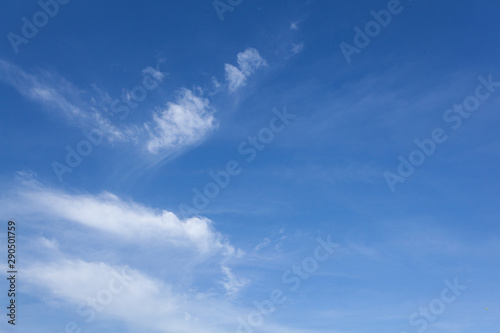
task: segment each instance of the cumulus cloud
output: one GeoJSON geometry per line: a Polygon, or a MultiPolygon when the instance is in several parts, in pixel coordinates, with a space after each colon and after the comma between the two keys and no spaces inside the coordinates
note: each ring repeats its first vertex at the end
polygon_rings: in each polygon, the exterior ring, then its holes
{"type": "Polygon", "coordinates": [[[209,100],[196,96],[190,89],[181,89],[176,102],[169,102],[165,108],[153,114],[153,121],[145,124],[145,128],[149,134],[150,138],[147,144],[148,151],[155,154],[160,152],[160,151],[168,155],[184,148],[198,144],[206,137],[208,133],[217,128],[218,124],[214,116],[214,110],[210,105],[209,100]]]}
{"type": "Polygon", "coordinates": [[[242,52],[238,53],[237,58],[238,67],[230,64],[225,64],[225,68],[226,80],[228,83],[228,87],[231,92],[235,91],[239,88],[246,85],[248,77],[252,75],[256,70],[267,65],[266,60],[262,58],[257,50],[253,48],[249,48],[242,52]]]}

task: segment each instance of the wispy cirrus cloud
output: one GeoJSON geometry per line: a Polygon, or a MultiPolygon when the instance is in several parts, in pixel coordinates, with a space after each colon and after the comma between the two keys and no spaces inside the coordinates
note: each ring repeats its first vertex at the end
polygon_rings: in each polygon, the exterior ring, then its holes
{"type": "Polygon", "coordinates": [[[82,97],[85,93],[77,88],[67,80],[54,73],[43,71],[37,75],[29,73],[23,70],[15,65],[4,60],[0,59],[0,80],[12,86],[23,96],[48,110],[57,112],[80,127],[87,128],[98,128],[105,132],[108,140],[126,140],[127,138],[123,130],[116,127],[97,110],[85,102],[82,97]]]}
{"type": "Polygon", "coordinates": [[[234,247],[219,233],[214,228],[211,220],[203,217],[196,217],[184,220],[179,219],[174,213],[164,210],[157,210],[132,201],[126,201],[109,192],[94,195],[90,194],[72,194],[44,187],[37,183],[31,182],[23,185],[16,189],[11,197],[0,200],[0,207],[14,216],[36,215],[51,220],[60,220],[74,223],[109,234],[115,235],[128,242],[149,242],[153,241],[180,247],[191,247],[197,249],[201,253],[210,253],[221,252],[227,255],[236,254],[234,247]]]}

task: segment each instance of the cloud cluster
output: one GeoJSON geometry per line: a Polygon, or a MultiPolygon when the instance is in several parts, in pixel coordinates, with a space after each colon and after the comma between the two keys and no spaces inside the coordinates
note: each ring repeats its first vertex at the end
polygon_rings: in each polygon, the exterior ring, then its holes
{"type": "MultiPolygon", "coordinates": [[[[61,318],[75,322],[78,328],[84,330],[91,325],[99,328],[102,323],[120,325],[125,324],[132,330],[142,329],[151,332],[179,332],[183,333],[234,332],[238,325],[238,318],[252,310],[234,301],[249,284],[250,280],[229,266],[241,259],[242,251],[233,247],[225,237],[215,230],[210,220],[202,217],[181,220],[169,211],[159,211],[136,202],[124,200],[111,193],[92,194],[74,194],[48,188],[33,180],[28,180],[5,190],[8,195],[0,198],[0,210],[6,215],[16,216],[22,221],[33,221],[24,225],[25,232],[41,222],[48,223],[52,229],[56,225],[64,225],[65,232],[75,238],[99,234],[99,240],[93,245],[100,255],[87,255],[88,249],[82,248],[76,243],[59,245],[60,230],[48,239],[39,235],[28,237],[23,271],[24,278],[23,292],[44,301],[50,306],[68,309],[69,315],[61,314],[61,318]],[[151,246],[155,248],[162,248],[169,255],[155,256],[143,255],[139,267],[133,265],[127,255],[138,253],[151,246]],[[116,246],[118,239],[130,248],[122,259],[111,254],[116,250],[110,242],[111,238],[116,246]],[[177,281],[168,267],[173,267],[183,273],[181,282],[177,281]],[[201,264],[199,260],[192,260],[196,255],[208,265],[201,264]],[[219,268],[208,271],[207,267],[219,268]]],[[[262,328],[262,332],[306,332],[302,330],[270,324],[262,328]]],[[[61,330],[66,324],[63,319],[61,330]]]]}
{"type": "MultiPolygon", "coordinates": [[[[221,330],[229,332],[235,327],[238,314],[247,310],[235,307],[232,301],[238,292],[248,284],[249,280],[239,276],[230,269],[227,262],[241,257],[242,251],[233,247],[213,226],[211,221],[203,217],[181,220],[169,211],[158,211],[135,202],[123,200],[111,193],[92,194],[73,194],[48,188],[31,179],[8,189],[9,196],[0,197],[0,210],[7,215],[17,216],[20,220],[33,221],[33,225],[39,222],[65,223],[65,231],[87,238],[89,234],[99,234],[104,243],[100,251],[109,252],[109,239],[118,239],[139,251],[151,245],[155,248],[176,249],[176,258],[166,256],[161,258],[164,268],[181,257],[184,267],[176,267],[187,274],[183,279],[192,280],[197,271],[192,265],[192,256],[199,256],[219,267],[220,271],[213,274],[202,273],[205,286],[190,287],[190,283],[175,283],[167,276],[163,276],[161,268],[142,270],[113,260],[85,259],[84,250],[77,245],[71,247],[71,255],[64,253],[64,248],[60,248],[57,238],[49,239],[39,236],[32,237],[27,248],[31,253],[26,256],[23,270],[25,292],[55,306],[68,308],[73,313],[72,318],[81,329],[93,323],[94,319],[119,322],[151,332],[186,332],[206,333],[221,330]],[[99,231],[92,233],[84,228],[99,231]]],[[[152,260],[157,264],[159,257],[144,256],[145,261],[152,260]]]]}
{"type": "MultiPolygon", "coordinates": [[[[0,59],[0,80],[12,86],[23,96],[49,110],[62,114],[74,125],[86,130],[98,129],[103,132],[107,140],[134,143],[144,146],[146,151],[152,154],[161,154],[165,157],[175,154],[197,145],[206,139],[207,135],[218,127],[218,122],[215,116],[215,109],[205,97],[194,94],[192,90],[185,88],[179,89],[175,102],[168,102],[164,108],[157,109],[152,112],[149,120],[145,122],[144,126],[136,125],[115,124],[107,115],[107,107],[103,106],[103,111],[96,107],[96,98],[89,93],[75,87],[69,82],[56,74],[44,71],[37,75],[28,73],[15,65],[4,60],[0,59]]],[[[237,67],[229,64],[225,64],[225,73],[229,91],[233,92],[247,83],[247,79],[258,69],[268,64],[255,49],[249,48],[237,54],[237,67]]],[[[159,82],[164,81],[166,74],[148,65],[142,70],[142,74],[159,82]]],[[[102,100],[109,103],[112,99],[107,92],[101,90],[94,85],[94,89],[106,99],[102,100]]],[[[136,106],[130,99],[131,92],[125,90],[126,102],[136,106]]],[[[219,83],[215,80],[216,91],[219,91],[219,83]]]]}

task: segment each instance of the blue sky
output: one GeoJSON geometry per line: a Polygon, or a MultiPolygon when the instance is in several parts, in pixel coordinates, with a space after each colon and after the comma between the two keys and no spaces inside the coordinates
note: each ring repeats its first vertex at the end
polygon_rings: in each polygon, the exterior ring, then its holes
{"type": "MultiPolygon", "coordinates": [[[[495,332],[500,326],[498,188],[500,83],[497,2],[489,0],[479,2],[381,1],[151,1],[139,3],[42,0],[4,3],[0,60],[1,123],[0,206],[2,221],[17,221],[18,286],[16,328],[2,320],[0,332],[233,332],[349,333],[380,332],[495,332]]],[[[7,272],[6,259],[0,264],[3,277],[7,272]]],[[[0,232],[6,240],[7,226],[0,232]]]]}

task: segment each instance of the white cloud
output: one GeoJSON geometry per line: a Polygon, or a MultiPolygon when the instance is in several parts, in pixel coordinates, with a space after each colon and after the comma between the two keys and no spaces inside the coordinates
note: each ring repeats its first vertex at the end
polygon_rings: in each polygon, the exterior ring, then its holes
{"type": "Polygon", "coordinates": [[[173,246],[194,248],[201,253],[210,253],[221,252],[227,255],[234,255],[238,253],[221,234],[214,230],[212,223],[209,219],[202,217],[197,217],[181,220],[173,213],[165,210],[159,211],[131,201],[125,201],[110,193],[106,192],[99,195],[75,195],[45,188],[38,185],[29,184],[20,188],[16,196],[0,201],[0,208],[16,216],[21,216],[25,214],[37,215],[46,219],[67,221],[119,236],[125,241],[140,242],[147,242],[156,241],[160,244],[173,246]]]}
{"type": "MultiPolygon", "coordinates": [[[[32,181],[21,187],[8,191],[9,195],[0,200],[0,210],[6,214],[18,216],[20,220],[31,221],[33,226],[40,221],[50,221],[50,225],[58,225],[61,220],[95,229],[103,238],[102,246],[96,245],[102,259],[85,259],[88,249],[71,245],[71,258],[61,252],[56,238],[35,236],[26,237],[28,245],[23,272],[24,280],[22,291],[51,309],[69,309],[70,314],[61,314],[69,320],[75,321],[83,331],[91,325],[98,329],[102,325],[127,325],[130,332],[140,329],[150,332],[206,333],[211,332],[234,332],[238,326],[238,318],[243,318],[256,309],[250,302],[234,302],[234,297],[250,284],[250,280],[233,272],[228,263],[241,258],[242,250],[235,251],[212,227],[210,221],[202,218],[180,221],[170,212],[160,212],[136,203],[124,201],[107,192],[99,196],[85,195],[73,195],[44,188],[32,181]],[[232,256],[212,256],[210,265],[220,268],[220,273],[208,274],[203,266],[197,271],[189,261],[193,258],[192,248],[200,252],[211,251],[223,252],[232,256]],[[145,243],[155,246],[185,246],[176,250],[175,258],[168,255],[160,256],[136,255],[145,243]],[[111,254],[117,249],[108,243],[117,236],[131,246],[129,256],[120,258],[111,254]],[[171,267],[180,255],[182,264],[175,268],[184,271],[181,283],[166,267],[171,267]],[[121,275],[127,283],[123,291],[115,280],[117,275],[121,275]],[[91,310],[89,299],[95,299],[99,302],[95,311],[91,310]],[[139,256],[141,270],[132,264],[134,256],[139,256]],[[89,313],[94,313],[96,322],[85,322],[92,317],[89,313]]],[[[273,324],[273,318],[268,318],[265,326],[258,328],[264,332],[306,332],[273,324]]],[[[89,237],[89,232],[68,225],[63,228],[71,231],[74,236],[89,237]]],[[[68,244],[63,244],[62,249],[68,249],[68,244]]],[[[61,319],[61,328],[66,322],[61,319]]],[[[5,269],[5,265],[0,264],[0,268],[5,269]]]]}
{"type": "Polygon", "coordinates": [[[228,295],[232,295],[236,294],[250,282],[248,279],[244,278],[239,278],[234,275],[232,271],[229,267],[223,265],[222,267],[221,265],[221,270],[225,276],[224,280],[220,282],[226,290],[226,291],[228,295]]]}
{"type": "MultiPolygon", "coordinates": [[[[100,262],[90,262],[79,260],[60,259],[56,261],[43,261],[27,264],[23,270],[24,284],[30,295],[44,300],[48,306],[65,307],[74,311],[71,319],[83,330],[90,325],[98,325],[103,322],[110,326],[114,322],[124,323],[131,328],[126,331],[169,332],[191,333],[236,332],[239,324],[238,318],[245,318],[257,309],[251,304],[247,309],[231,302],[231,298],[219,297],[212,293],[200,293],[193,289],[186,290],[170,284],[125,265],[112,265],[100,262]]],[[[266,319],[266,324],[258,328],[261,332],[319,333],[321,331],[296,329],[273,324],[271,317],[266,319]]],[[[236,281],[229,268],[222,266],[229,279],[228,288],[238,288],[242,283],[236,281]]],[[[61,327],[64,328],[65,322],[61,322],[61,327]]]]}
{"type": "MultiPolygon", "coordinates": [[[[227,321],[231,320],[234,316],[231,309],[227,303],[213,298],[203,299],[197,299],[196,294],[175,292],[172,286],[144,274],[127,266],[113,266],[103,263],[99,263],[65,259],[54,262],[46,263],[39,262],[25,268],[24,272],[25,280],[32,294],[61,302],[73,308],[77,315],[79,327],[83,328],[91,323],[96,319],[118,320],[150,332],[212,332],[216,329],[213,322],[222,317],[227,321]]],[[[65,323],[60,323],[63,328],[65,323]]]]}
{"type": "Polygon", "coordinates": [[[143,69],[142,73],[145,75],[151,75],[155,80],[159,82],[163,81],[166,76],[166,74],[150,66],[149,66],[144,69],[143,69]]]}
{"type": "Polygon", "coordinates": [[[238,68],[234,66],[229,64],[225,64],[226,79],[228,83],[229,90],[232,92],[236,91],[239,88],[246,85],[247,79],[252,74],[258,69],[262,67],[267,66],[266,60],[262,58],[257,50],[253,48],[249,48],[242,52],[238,53],[237,58],[238,68]]]}
{"type": "Polygon", "coordinates": [[[148,151],[152,153],[157,153],[161,151],[167,155],[171,154],[189,146],[195,145],[201,142],[209,132],[217,128],[218,124],[214,116],[214,110],[210,105],[208,100],[194,95],[192,91],[187,89],[181,89],[178,97],[175,103],[169,102],[164,110],[157,112],[153,115],[153,122],[145,124],[146,129],[149,134],[150,138],[147,144],[148,151]]]}
{"type": "Polygon", "coordinates": [[[255,70],[267,65],[267,62],[262,58],[257,50],[253,48],[249,48],[243,52],[240,52],[237,56],[237,61],[241,71],[247,76],[251,75],[255,70]]]}
{"type": "MultiPolygon", "coordinates": [[[[208,100],[197,96],[189,89],[180,89],[176,102],[169,102],[163,110],[152,112],[152,119],[138,126],[123,123],[116,125],[106,116],[110,106],[113,102],[121,103],[121,108],[128,109],[123,98],[128,98],[128,102],[138,104],[132,98],[132,92],[124,88],[122,99],[113,99],[107,92],[92,84],[89,92],[76,88],[68,81],[54,73],[43,71],[37,75],[28,73],[11,63],[0,59],[0,80],[14,87],[23,96],[39,104],[47,110],[61,114],[72,124],[84,129],[100,129],[109,141],[118,141],[144,145],[150,153],[156,154],[160,152],[168,156],[200,143],[207,135],[211,131],[217,128],[218,124],[214,116],[214,110],[210,105],[208,100]]],[[[168,74],[149,66],[142,70],[142,75],[158,83],[162,82],[168,74]]],[[[239,61],[249,70],[255,65],[253,60],[249,58],[239,61]]],[[[219,83],[214,80],[215,89],[219,89],[219,83]]]]}
{"type": "Polygon", "coordinates": [[[229,64],[225,64],[226,79],[228,82],[230,91],[233,92],[238,89],[238,88],[243,86],[246,85],[247,78],[246,77],[239,69],[234,66],[229,64]]]}

